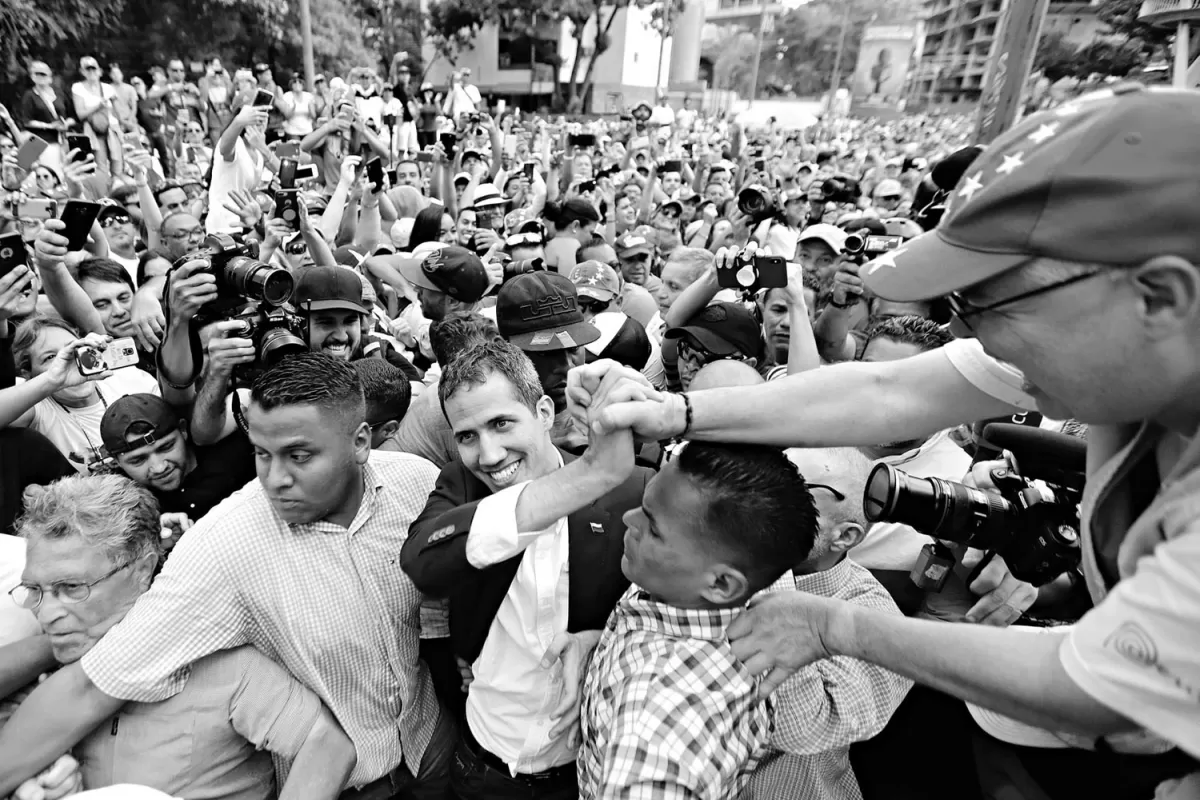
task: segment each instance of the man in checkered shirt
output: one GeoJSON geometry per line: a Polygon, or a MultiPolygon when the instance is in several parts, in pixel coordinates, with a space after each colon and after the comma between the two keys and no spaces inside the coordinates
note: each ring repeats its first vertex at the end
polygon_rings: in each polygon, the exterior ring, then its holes
{"type": "MultiPolygon", "coordinates": [[[[355,745],[357,760],[346,795],[354,800],[376,800],[400,794],[413,799],[443,797],[455,732],[451,719],[440,713],[427,670],[418,657],[420,594],[399,568],[399,552],[409,526],[422,509],[439,471],[430,462],[408,454],[372,452],[361,384],[352,365],[324,354],[308,353],[288,357],[255,382],[248,413],[249,437],[255,449],[258,478],[217,506],[188,532],[150,589],[83,659],[60,670],[35,690],[0,733],[0,797],[50,763],[128,701],[155,702],[176,695],[185,684],[189,665],[218,651],[251,643],[321,697],[355,745]]],[[[338,775],[305,787],[305,798],[336,798],[343,789],[338,775]]]]}
{"type": "MultiPolygon", "coordinates": [[[[756,681],[733,656],[724,631],[752,595],[772,584],[790,565],[800,563],[812,548],[817,527],[813,499],[801,475],[779,449],[756,445],[691,444],[648,483],[641,508],[627,513],[623,570],[633,583],[614,610],[587,669],[581,714],[582,742],[578,759],[580,795],[587,798],[698,798],[728,800],[737,796],[769,743],[771,723],[767,702],[759,699],[756,681]]],[[[627,460],[632,469],[632,440],[629,436],[627,460]]]]}
{"type": "MultiPolygon", "coordinates": [[[[868,662],[848,657],[837,657],[814,663],[796,673],[772,697],[771,752],[761,760],[739,800],[862,800],[862,794],[849,758],[850,744],[870,738],[881,732],[912,686],[913,682],[868,662]]],[[[848,554],[862,540],[867,526],[861,502],[873,462],[854,448],[809,448],[787,450],[788,457],[804,475],[818,511],[819,529],[813,551],[772,587],[769,591],[798,591],[842,600],[900,617],[900,610],[886,589],[868,570],[852,561],[848,554]]]]}

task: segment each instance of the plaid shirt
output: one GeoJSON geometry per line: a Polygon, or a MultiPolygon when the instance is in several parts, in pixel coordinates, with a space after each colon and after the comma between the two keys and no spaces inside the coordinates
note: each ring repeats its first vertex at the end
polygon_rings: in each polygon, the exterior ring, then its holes
{"type": "Polygon", "coordinates": [[[151,703],[173,696],[185,685],[188,665],[219,650],[250,644],[283,666],[324,701],[356,746],[358,761],[349,784],[366,785],[405,762],[416,773],[440,713],[428,673],[418,656],[420,594],[399,567],[399,553],[410,524],[422,510],[439,472],[430,462],[408,454],[372,452],[364,473],[366,492],[349,530],[326,522],[289,526],[276,516],[257,479],[217,506],[183,537],[154,583],[129,612],[82,660],[83,669],[96,686],[111,697],[151,703]]]}
{"type": "MultiPolygon", "coordinates": [[[[907,694],[913,682],[874,665],[849,657],[837,657],[819,661],[799,671],[774,693],[772,709],[774,728],[770,741],[773,751],[762,760],[741,796],[742,800],[861,800],[862,795],[849,760],[849,744],[878,735],[907,694]]],[[[900,615],[900,611],[888,593],[867,569],[846,558],[829,570],[794,577],[794,589],[900,615]]],[[[777,583],[768,591],[789,590],[789,585],[777,583]]]]}
{"type": "Polygon", "coordinates": [[[612,613],[587,670],[581,712],[582,740],[578,761],[580,796],[591,799],[622,798],[627,800],[685,798],[727,800],[736,797],[770,740],[769,705],[757,699],[757,682],[733,655],[724,631],[740,609],[710,610],[680,609],[657,602],[632,585],[612,613]]]}

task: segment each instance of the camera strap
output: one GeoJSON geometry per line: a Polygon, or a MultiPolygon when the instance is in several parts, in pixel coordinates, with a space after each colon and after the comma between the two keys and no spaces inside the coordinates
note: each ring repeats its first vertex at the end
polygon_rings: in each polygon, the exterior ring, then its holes
{"type": "Polygon", "coordinates": [[[240,397],[238,392],[235,388],[232,394],[232,411],[236,425],[243,433],[248,436],[248,425],[243,408],[240,402],[240,397]]]}

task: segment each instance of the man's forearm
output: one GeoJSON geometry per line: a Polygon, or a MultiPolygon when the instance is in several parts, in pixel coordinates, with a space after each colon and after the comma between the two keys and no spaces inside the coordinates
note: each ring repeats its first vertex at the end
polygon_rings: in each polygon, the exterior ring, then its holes
{"type": "Polygon", "coordinates": [[[953,696],[1048,730],[1098,736],[1136,729],[1136,725],[1089,696],[1071,680],[1061,665],[1058,651],[1067,637],[1039,629],[1009,628],[906,619],[842,602],[832,605],[825,643],[836,654],[865,660],[953,696]]]}
{"type": "Polygon", "coordinates": [[[0,648],[0,699],[6,698],[14,692],[30,684],[41,674],[57,666],[50,644],[49,636],[37,635],[10,643],[0,648]]]}
{"type": "Polygon", "coordinates": [[[77,662],[61,669],[36,688],[17,710],[0,732],[0,797],[6,797],[24,781],[36,775],[73,747],[97,726],[121,709],[125,701],[109,696],[96,687],[77,662]]]}
{"type": "Polygon", "coordinates": [[[209,370],[204,373],[201,379],[190,424],[190,433],[195,444],[200,446],[214,444],[222,439],[227,425],[226,399],[230,383],[230,376],[223,372],[216,372],[209,370]]]}
{"type": "Polygon", "coordinates": [[[53,394],[57,389],[49,380],[48,374],[44,373],[38,376],[0,391],[0,429],[13,425],[32,409],[35,405],[53,394]]]}
{"type": "Polygon", "coordinates": [[[232,162],[234,158],[236,150],[236,142],[245,130],[245,124],[235,118],[222,134],[218,142],[218,152],[221,158],[227,162],[232,162]]]}
{"type": "Polygon", "coordinates": [[[67,321],[76,326],[85,334],[91,332],[103,334],[106,332],[100,317],[88,296],[71,275],[63,262],[49,262],[43,261],[40,265],[40,273],[47,298],[53,306],[67,321]]]}
{"type": "Polygon", "coordinates": [[[279,800],[333,800],[339,796],[356,764],[356,751],[354,745],[328,710],[323,708],[322,714],[313,726],[300,750],[297,754],[287,778],[279,793],[279,800]]]}
{"type": "Polygon", "coordinates": [[[539,531],[550,527],[560,519],[585,507],[620,486],[627,474],[621,475],[600,468],[584,455],[548,475],[535,480],[525,487],[516,506],[516,530],[521,531],[539,531]]]}
{"type": "MultiPolygon", "coordinates": [[[[960,423],[1012,413],[1013,408],[974,387],[941,352],[935,351],[894,362],[838,364],[756,386],[715,389],[689,393],[693,409],[693,422],[686,438],[707,441],[737,441],[791,447],[853,446],[925,436],[960,423]],[[853,397],[870,398],[869,402],[848,409],[845,399],[853,397]]],[[[681,415],[677,424],[681,433],[684,421],[681,415]]]]}

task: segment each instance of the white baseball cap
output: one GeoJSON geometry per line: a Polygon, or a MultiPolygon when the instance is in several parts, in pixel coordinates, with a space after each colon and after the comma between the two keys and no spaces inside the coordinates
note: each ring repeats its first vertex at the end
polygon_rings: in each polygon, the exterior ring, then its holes
{"type": "Polygon", "coordinates": [[[820,223],[805,228],[801,233],[798,239],[798,244],[811,240],[819,240],[824,242],[832,248],[835,254],[841,254],[848,236],[846,232],[832,224],[820,223]]]}

